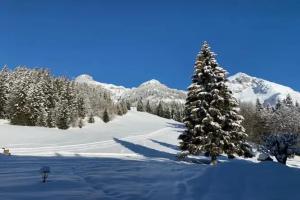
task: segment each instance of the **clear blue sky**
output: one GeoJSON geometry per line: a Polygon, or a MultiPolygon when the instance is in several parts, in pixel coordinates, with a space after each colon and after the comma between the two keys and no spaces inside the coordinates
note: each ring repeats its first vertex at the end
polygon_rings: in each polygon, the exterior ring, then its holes
{"type": "Polygon", "coordinates": [[[241,71],[256,76],[286,85],[300,91],[300,1],[282,0],[267,1],[263,0],[234,0],[196,0],[167,1],[125,0],[73,0],[0,0],[0,65],[7,64],[11,67],[18,65],[26,65],[30,67],[49,67],[56,75],[66,75],[72,78],[80,74],[85,73],[92,75],[96,80],[123,85],[129,87],[136,86],[144,81],[154,78],[172,87],[184,89],[189,85],[195,57],[198,52],[203,41],[207,40],[218,55],[218,61],[231,74],[241,71]]]}

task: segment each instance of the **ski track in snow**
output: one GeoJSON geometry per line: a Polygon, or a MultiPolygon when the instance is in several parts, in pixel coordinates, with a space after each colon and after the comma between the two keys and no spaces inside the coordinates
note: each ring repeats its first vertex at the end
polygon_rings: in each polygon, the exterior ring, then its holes
{"type": "Polygon", "coordinates": [[[175,156],[178,151],[177,144],[177,138],[182,130],[182,124],[170,120],[164,119],[145,113],[130,111],[127,115],[118,118],[107,124],[99,123],[88,125],[82,129],[72,129],[65,131],[44,128],[12,126],[4,122],[0,122],[0,145],[10,148],[13,156],[0,156],[0,200],[54,200],[97,200],[101,199],[114,200],[120,199],[131,200],[162,200],[166,199],[179,200],[271,200],[294,199],[299,199],[300,161],[298,157],[288,160],[289,167],[273,162],[260,163],[252,159],[241,159],[227,160],[224,156],[219,157],[220,163],[216,166],[186,162],[176,160],[175,156]],[[48,166],[52,169],[47,184],[41,183],[41,177],[38,170],[43,166],[48,166]]]}

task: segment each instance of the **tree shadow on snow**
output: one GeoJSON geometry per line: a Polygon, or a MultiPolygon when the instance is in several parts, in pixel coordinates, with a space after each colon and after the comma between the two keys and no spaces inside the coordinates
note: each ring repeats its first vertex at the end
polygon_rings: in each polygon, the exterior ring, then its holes
{"type": "Polygon", "coordinates": [[[118,138],[114,138],[114,141],[118,143],[137,154],[141,155],[145,157],[152,158],[164,158],[172,160],[176,160],[176,156],[173,154],[157,150],[150,148],[137,144],[132,143],[127,141],[116,139],[118,138]]]}
{"type": "Polygon", "coordinates": [[[181,123],[177,122],[179,123],[175,123],[167,122],[168,127],[176,128],[181,129],[185,129],[185,125],[181,123]]]}
{"type": "Polygon", "coordinates": [[[163,142],[152,139],[151,140],[151,141],[165,147],[175,150],[179,150],[178,146],[163,142]]]}

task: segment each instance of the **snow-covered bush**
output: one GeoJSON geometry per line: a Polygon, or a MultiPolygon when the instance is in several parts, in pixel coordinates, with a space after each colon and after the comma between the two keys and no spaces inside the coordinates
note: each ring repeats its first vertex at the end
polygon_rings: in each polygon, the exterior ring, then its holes
{"type": "Polygon", "coordinates": [[[291,158],[295,155],[296,147],[298,136],[298,134],[288,133],[282,133],[280,134],[272,134],[266,137],[265,140],[265,145],[264,145],[268,153],[276,158],[278,162],[283,163],[281,164],[286,164],[287,158],[291,158]]]}

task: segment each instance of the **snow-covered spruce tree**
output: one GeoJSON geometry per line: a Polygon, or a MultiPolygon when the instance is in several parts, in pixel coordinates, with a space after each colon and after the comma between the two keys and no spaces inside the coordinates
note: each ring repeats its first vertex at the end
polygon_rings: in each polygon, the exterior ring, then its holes
{"type": "Polygon", "coordinates": [[[6,118],[6,114],[5,109],[7,103],[8,89],[8,85],[9,71],[7,66],[4,66],[0,72],[0,119],[2,119],[6,118]]]}
{"type": "Polygon", "coordinates": [[[152,108],[151,108],[149,100],[148,99],[146,106],[146,112],[151,113],[152,113],[152,108]]]}
{"type": "Polygon", "coordinates": [[[110,120],[110,118],[107,110],[105,109],[103,113],[103,117],[102,118],[105,123],[108,123],[110,120]]]}
{"type": "Polygon", "coordinates": [[[31,72],[27,69],[23,67],[17,67],[11,74],[11,76],[9,82],[10,87],[9,88],[9,92],[6,109],[6,112],[12,124],[21,125],[34,126],[35,124],[34,120],[33,119],[29,102],[27,102],[28,98],[28,91],[30,90],[31,80],[32,82],[31,72]]]}
{"type": "Polygon", "coordinates": [[[160,101],[156,109],[156,115],[161,116],[159,117],[164,117],[164,109],[162,101],[160,101]]]}
{"type": "Polygon", "coordinates": [[[217,156],[225,152],[229,157],[234,154],[243,155],[244,153],[242,149],[246,136],[244,128],[241,124],[243,117],[238,114],[238,103],[226,85],[226,71],[220,67],[215,58],[215,54],[211,51],[207,42],[204,42],[201,51],[196,60],[194,69],[195,69],[191,84],[188,89],[188,95],[186,101],[184,122],[186,126],[187,130],[179,136],[180,141],[180,147],[182,151],[186,151],[190,154],[208,153],[211,157],[211,162],[216,164],[217,156]]]}
{"type": "Polygon", "coordinates": [[[290,94],[289,93],[283,101],[284,104],[288,107],[294,107],[294,104],[292,98],[290,94]]]}
{"type": "Polygon", "coordinates": [[[143,103],[141,99],[139,99],[139,101],[137,103],[137,111],[144,112],[145,111],[143,103]]]}
{"type": "Polygon", "coordinates": [[[72,121],[72,112],[74,105],[72,100],[73,94],[71,94],[71,90],[72,91],[69,87],[71,86],[69,82],[66,78],[61,77],[56,79],[55,84],[56,89],[58,93],[58,98],[59,96],[58,103],[57,101],[55,110],[56,118],[56,126],[60,129],[67,129],[69,128],[72,121]]]}
{"type": "Polygon", "coordinates": [[[289,133],[300,134],[300,122],[299,124],[300,117],[300,113],[292,102],[292,99],[288,96],[285,100],[277,102],[276,109],[269,113],[268,117],[266,119],[265,123],[267,128],[267,132],[268,134],[281,133],[289,133]]]}
{"type": "Polygon", "coordinates": [[[126,101],[126,104],[127,110],[131,110],[131,105],[129,101],[126,101]]]}
{"type": "Polygon", "coordinates": [[[85,107],[85,103],[83,97],[78,97],[77,99],[77,103],[78,117],[82,119],[84,119],[86,115],[87,111],[85,107]]]}

